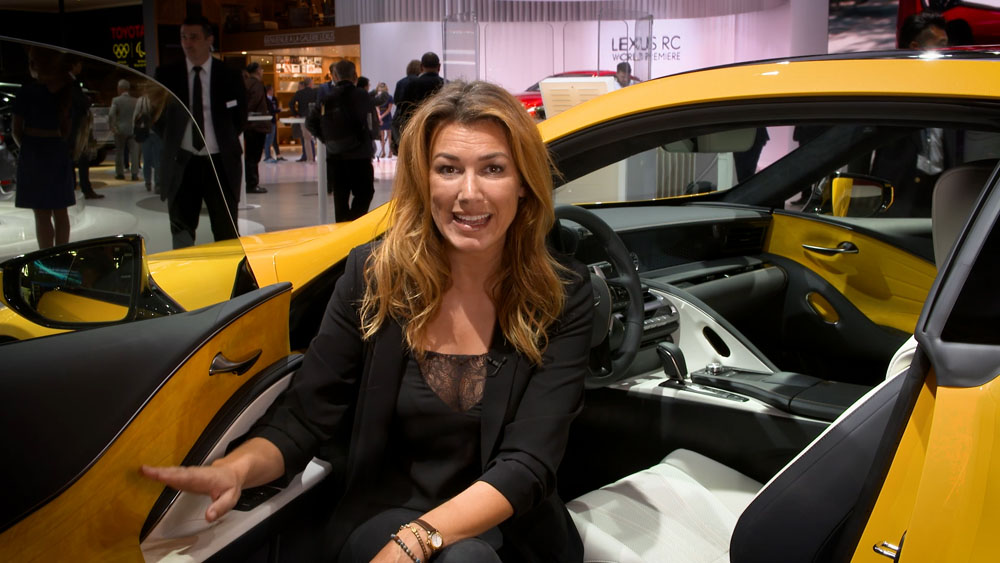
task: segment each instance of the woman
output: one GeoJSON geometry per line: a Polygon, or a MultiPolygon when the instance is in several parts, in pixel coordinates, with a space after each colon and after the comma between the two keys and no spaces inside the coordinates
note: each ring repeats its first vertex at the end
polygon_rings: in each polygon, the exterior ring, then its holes
{"type": "Polygon", "coordinates": [[[299,473],[321,444],[333,441],[349,448],[345,493],[332,518],[326,538],[341,561],[580,561],[582,542],[555,491],[555,474],[566,445],[570,423],[581,408],[592,312],[592,296],[586,270],[576,262],[572,271],[553,259],[544,243],[553,222],[551,162],[532,120],[517,101],[502,88],[482,82],[448,84],[417,111],[403,134],[391,210],[391,226],[381,242],[353,249],[328,306],[324,320],[291,387],[256,425],[249,440],[207,468],[142,468],[146,475],[180,489],[206,493],[216,499],[205,513],[212,522],[232,507],[242,489],[299,473]]]}
{"type": "Polygon", "coordinates": [[[374,98],[373,100],[378,114],[380,137],[380,149],[377,157],[391,157],[391,145],[390,141],[392,117],[391,112],[393,105],[393,97],[389,94],[387,84],[381,81],[377,86],[374,98]]]}
{"type": "Polygon", "coordinates": [[[58,52],[39,47],[29,49],[29,70],[35,82],[25,84],[13,104],[12,136],[20,148],[16,179],[15,207],[33,209],[36,239],[40,250],[69,242],[70,226],[68,207],[75,205],[73,164],[84,146],[77,138],[85,138],[83,117],[87,110],[80,96],[76,96],[64,55],[58,52]]]}

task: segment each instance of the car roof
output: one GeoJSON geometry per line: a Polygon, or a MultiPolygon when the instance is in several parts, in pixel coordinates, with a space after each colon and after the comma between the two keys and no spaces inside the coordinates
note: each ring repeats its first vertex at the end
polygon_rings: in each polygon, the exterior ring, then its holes
{"type": "Polygon", "coordinates": [[[692,71],[655,79],[610,92],[572,108],[539,124],[543,140],[551,142],[594,124],[665,108],[743,100],[832,97],[882,97],[914,99],[941,98],[1000,99],[997,77],[1000,73],[1000,48],[962,48],[928,52],[896,50],[890,51],[796,57],[734,64],[692,71]]]}

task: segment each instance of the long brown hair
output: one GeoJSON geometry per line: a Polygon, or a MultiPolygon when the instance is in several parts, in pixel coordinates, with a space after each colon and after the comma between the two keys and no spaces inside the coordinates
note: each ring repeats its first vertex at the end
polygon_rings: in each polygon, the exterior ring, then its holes
{"type": "Polygon", "coordinates": [[[506,233],[503,254],[491,293],[502,334],[517,350],[538,365],[548,341],[547,330],[563,310],[564,292],[559,272],[563,270],[546,249],[545,238],[554,223],[552,192],[553,163],[534,123],[519,102],[504,89],[488,82],[451,82],[417,108],[403,131],[390,211],[391,224],[382,242],[375,248],[365,268],[366,288],[361,309],[363,337],[371,338],[389,318],[402,324],[408,346],[421,354],[426,328],[439,310],[451,276],[443,241],[431,217],[429,185],[431,143],[435,134],[447,123],[469,124],[484,120],[499,124],[505,132],[512,157],[526,189],[514,219],[506,233]]]}

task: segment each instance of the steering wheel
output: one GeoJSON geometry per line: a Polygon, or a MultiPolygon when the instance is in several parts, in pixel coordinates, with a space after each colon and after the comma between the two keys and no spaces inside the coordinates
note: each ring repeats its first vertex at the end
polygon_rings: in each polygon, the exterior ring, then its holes
{"type": "Polygon", "coordinates": [[[615,277],[608,278],[594,271],[591,276],[595,300],[594,318],[589,367],[585,382],[587,389],[605,386],[622,379],[627,373],[638,352],[643,328],[643,301],[638,273],[627,248],[611,227],[591,211],[573,204],[555,208],[556,221],[564,219],[575,222],[590,232],[604,248],[616,273],[615,277]],[[612,292],[621,295],[622,289],[627,296],[627,304],[622,320],[614,316],[612,292]]]}

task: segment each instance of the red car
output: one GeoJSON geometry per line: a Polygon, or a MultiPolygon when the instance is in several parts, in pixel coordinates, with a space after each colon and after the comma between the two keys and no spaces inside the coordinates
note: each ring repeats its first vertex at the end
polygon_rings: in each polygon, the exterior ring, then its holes
{"type": "Polygon", "coordinates": [[[899,0],[897,27],[897,33],[903,22],[910,15],[926,10],[933,10],[941,13],[948,22],[949,41],[956,45],[962,45],[971,40],[971,44],[985,45],[1000,44],[1000,1],[994,0],[899,0]],[[955,26],[960,34],[964,28],[966,35],[971,31],[971,38],[957,41],[951,26],[955,26]]]}
{"type": "MultiPolygon", "coordinates": [[[[546,118],[540,88],[540,81],[530,86],[523,92],[514,95],[534,118],[538,120],[542,120],[546,118]]],[[[585,77],[614,76],[617,72],[613,70],[602,70],[598,71],[571,71],[555,74],[545,78],[566,77],[585,77]]],[[[632,76],[632,80],[638,81],[638,77],[632,76]]]]}

